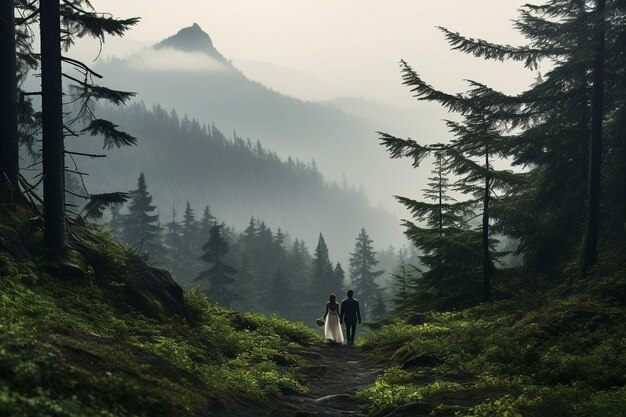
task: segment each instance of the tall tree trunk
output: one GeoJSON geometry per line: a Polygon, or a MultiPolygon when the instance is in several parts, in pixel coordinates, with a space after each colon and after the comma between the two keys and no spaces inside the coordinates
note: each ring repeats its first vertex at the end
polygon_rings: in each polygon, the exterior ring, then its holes
{"type": "Polygon", "coordinates": [[[441,160],[439,160],[438,175],[439,179],[438,196],[438,200],[439,204],[438,209],[438,215],[439,217],[438,222],[439,232],[439,236],[443,236],[443,211],[442,207],[443,197],[443,184],[442,165],[441,160]]]}
{"type": "Polygon", "coordinates": [[[66,247],[66,241],[64,191],[64,135],[63,131],[62,78],[60,36],[60,9],[59,0],[46,0],[40,2],[41,58],[42,88],[42,125],[44,192],[44,241],[49,248],[63,251],[66,247]]]}
{"type": "Polygon", "coordinates": [[[604,17],[605,5],[605,0],[597,0],[594,32],[593,39],[594,48],[593,69],[593,81],[591,129],[591,138],[589,150],[589,168],[586,222],[584,244],[581,265],[582,273],[585,277],[589,268],[597,263],[597,250],[600,219],[601,177],[602,136],[604,85],[605,34],[605,21],[604,17]]]}
{"type": "Polygon", "coordinates": [[[485,181],[483,201],[482,232],[483,267],[483,301],[490,302],[492,298],[491,293],[493,266],[492,268],[489,250],[489,221],[490,217],[489,213],[490,193],[489,157],[489,148],[487,145],[485,159],[487,173],[485,177],[485,181]]]}
{"type": "Polygon", "coordinates": [[[14,6],[14,0],[1,0],[0,5],[0,202],[11,203],[18,199],[19,191],[19,165],[18,142],[17,109],[16,48],[14,6]]]}

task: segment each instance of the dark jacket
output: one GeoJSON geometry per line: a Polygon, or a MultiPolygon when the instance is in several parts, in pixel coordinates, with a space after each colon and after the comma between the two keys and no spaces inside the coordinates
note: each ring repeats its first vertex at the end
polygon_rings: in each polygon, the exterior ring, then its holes
{"type": "Polygon", "coordinates": [[[341,305],[340,318],[346,323],[356,323],[361,321],[361,317],[359,303],[357,299],[351,298],[347,298],[342,301],[341,305]]]}

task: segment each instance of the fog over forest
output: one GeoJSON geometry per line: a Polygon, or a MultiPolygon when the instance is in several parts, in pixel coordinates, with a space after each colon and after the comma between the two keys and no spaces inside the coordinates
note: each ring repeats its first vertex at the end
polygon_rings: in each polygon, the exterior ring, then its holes
{"type": "Polygon", "coordinates": [[[0,5],[0,417],[626,417],[626,0],[390,0],[209,0],[1,0],[0,5]]]}

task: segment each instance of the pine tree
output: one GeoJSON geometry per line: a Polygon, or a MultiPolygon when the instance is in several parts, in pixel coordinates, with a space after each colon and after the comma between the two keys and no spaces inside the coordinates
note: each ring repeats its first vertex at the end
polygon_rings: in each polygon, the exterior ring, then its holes
{"type": "Polygon", "coordinates": [[[113,238],[119,242],[126,243],[124,239],[125,239],[124,224],[124,216],[120,212],[120,207],[114,206],[110,208],[111,214],[111,219],[109,222],[109,229],[111,234],[113,238]]]}
{"type": "Polygon", "coordinates": [[[383,291],[379,291],[376,300],[376,302],[372,310],[372,315],[374,319],[378,319],[379,320],[383,318],[387,315],[387,310],[385,305],[385,301],[383,295],[383,291]]]}
{"type": "Polygon", "coordinates": [[[156,206],[152,205],[152,197],[148,191],[144,174],[142,172],[138,179],[138,184],[137,189],[131,192],[131,201],[128,209],[128,213],[125,217],[124,222],[124,239],[129,245],[137,246],[142,253],[150,254],[154,258],[158,258],[162,252],[162,248],[160,244],[160,227],[158,226],[159,216],[151,213],[156,212],[156,206]]]}
{"type": "MultiPolygon", "coordinates": [[[[623,21],[624,5],[621,0],[595,0],[593,5],[581,0],[549,0],[541,5],[524,5],[514,26],[529,40],[528,45],[517,47],[495,44],[479,39],[474,39],[443,29],[453,49],[487,59],[521,61],[527,68],[536,69],[541,60],[550,61],[551,69],[525,93],[512,97],[481,87],[481,103],[493,109],[497,117],[514,127],[521,127],[525,130],[510,141],[513,164],[530,168],[528,186],[519,189],[509,197],[509,203],[497,208],[499,217],[507,223],[502,225],[505,232],[520,240],[520,250],[524,253],[526,265],[540,272],[557,275],[572,258],[581,238],[585,235],[581,265],[583,274],[596,260],[600,212],[602,176],[612,185],[614,177],[623,178],[624,162],[606,164],[607,174],[601,175],[602,157],[624,155],[623,140],[604,140],[603,123],[619,122],[623,106],[620,94],[625,88],[623,42],[626,26],[623,21]]],[[[621,186],[605,188],[605,194],[626,196],[621,186]]],[[[448,96],[449,105],[456,101],[448,96]]],[[[618,197],[617,203],[626,201],[618,197]]],[[[623,222],[624,216],[616,222],[623,222]]],[[[617,161],[610,158],[606,162],[617,161]]]]}
{"type": "Polygon", "coordinates": [[[293,243],[289,253],[288,270],[288,274],[291,278],[294,286],[293,291],[295,296],[301,299],[312,299],[311,289],[308,283],[312,281],[311,272],[312,259],[304,242],[296,238],[293,243]]]}
{"type": "Polygon", "coordinates": [[[182,228],[176,217],[176,209],[173,205],[172,212],[172,220],[165,225],[164,245],[167,252],[166,260],[166,264],[169,270],[175,278],[180,279],[184,277],[180,273],[180,268],[183,257],[182,247],[182,238],[183,240],[182,228]]]}
{"type": "MultiPolygon", "coordinates": [[[[261,221],[258,225],[253,254],[253,260],[257,274],[257,279],[256,286],[259,294],[262,298],[266,293],[264,290],[268,287],[275,272],[275,245],[273,233],[270,227],[261,221]]],[[[267,305],[267,301],[261,298],[260,305],[267,305]]]]}
{"type": "Polygon", "coordinates": [[[284,275],[280,268],[277,268],[271,279],[266,296],[266,308],[268,312],[276,313],[282,317],[289,318],[293,316],[292,303],[292,290],[289,282],[284,275]]]}
{"type": "MultiPolygon", "coordinates": [[[[38,15],[40,21],[42,100],[42,136],[44,211],[44,241],[49,248],[61,251],[66,250],[67,238],[65,226],[65,154],[64,139],[66,131],[73,132],[71,124],[65,124],[64,120],[62,76],[74,82],[72,86],[75,102],[81,102],[79,114],[68,119],[74,122],[88,118],[92,120],[80,133],[100,134],[104,136],[106,146],[123,146],[135,144],[135,138],[116,129],[116,125],[108,121],[95,118],[91,103],[95,100],[107,100],[115,104],[120,104],[132,97],[132,93],[112,90],[92,84],[89,80],[100,76],[83,63],[61,55],[61,48],[69,49],[76,37],[91,35],[103,42],[105,35],[122,36],[127,30],[138,22],[138,18],[126,19],[115,19],[108,15],[103,16],[94,11],[84,10],[91,7],[88,0],[62,3],[58,0],[41,2],[38,15]],[[72,66],[80,73],[84,81],[62,72],[62,61],[72,66]]],[[[87,212],[101,214],[103,205],[110,203],[118,204],[125,196],[120,193],[111,193],[84,197],[92,200],[92,205],[87,212]]]]}
{"type": "Polygon", "coordinates": [[[375,253],[372,245],[373,241],[369,236],[363,227],[356,238],[354,252],[350,253],[350,273],[355,296],[360,299],[364,310],[370,309],[373,305],[376,295],[379,290],[378,286],[375,282],[375,278],[385,273],[382,270],[376,271],[374,269],[378,263],[375,257],[375,253]]]}
{"type": "Polygon", "coordinates": [[[594,10],[592,44],[593,48],[592,69],[593,86],[591,104],[591,127],[589,160],[586,220],[581,263],[582,275],[586,276],[590,268],[597,263],[597,251],[600,227],[601,178],[602,164],[604,110],[605,68],[606,20],[605,16],[606,0],[596,0],[596,6],[594,10]]]}
{"type": "Polygon", "coordinates": [[[187,200],[185,211],[183,216],[182,225],[182,232],[183,242],[182,251],[189,253],[195,252],[193,247],[193,243],[197,240],[198,229],[198,225],[195,219],[195,214],[188,201],[187,200]]]}
{"type": "Polygon", "coordinates": [[[317,246],[314,253],[313,263],[312,280],[311,284],[314,297],[318,299],[326,299],[329,295],[329,294],[337,292],[341,288],[335,280],[333,268],[329,256],[328,248],[325,242],[323,235],[320,233],[317,246]]]}
{"type": "Polygon", "coordinates": [[[494,198],[494,190],[506,190],[520,182],[519,177],[510,171],[494,169],[492,164],[493,158],[505,156],[502,142],[505,140],[494,127],[494,122],[481,113],[470,113],[465,116],[464,123],[447,122],[456,138],[446,148],[446,152],[453,160],[452,165],[454,173],[461,177],[455,184],[456,190],[472,195],[482,211],[481,238],[482,266],[482,295],[483,301],[492,301],[492,282],[495,269],[494,262],[500,255],[492,250],[497,242],[491,237],[490,223],[492,219],[490,208],[491,203],[494,198]],[[484,159],[482,164],[479,159],[484,159]]]}
{"type": "Polygon", "coordinates": [[[195,214],[188,201],[187,202],[181,225],[180,253],[181,255],[178,267],[179,276],[183,280],[188,281],[198,274],[197,264],[201,254],[201,248],[198,244],[202,239],[206,239],[207,234],[203,237],[199,237],[199,226],[195,218],[195,214]]]}
{"type": "Polygon", "coordinates": [[[19,183],[18,105],[17,57],[14,0],[4,0],[0,5],[0,203],[11,203],[17,201],[20,192],[19,183]]]}
{"type": "Polygon", "coordinates": [[[338,262],[337,262],[333,272],[334,277],[334,281],[338,287],[338,288],[343,290],[345,287],[345,273],[340,263],[338,262]]]}
{"type": "Polygon", "coordinates": [[[228,254],[229,250],[226,240],[222,236],[222,231],[223,225],[214,225],[211,229],[209,238],[206,244],[202,248],[204,252],[202,259],[211,265],[211,269],[201,272],[195,281],[208,283],[209,287],[207,291],[208,297],[213,301],[223,306],[227,307],[239,297],[229,288],[235,281],[232,277],[237,271],[235,268],[224,263],[224,257],[228,254]]]}
{"type": "Polygon", "coordinates": [[[278,265],[284,266],[286,259],[285,242],[286,244],[287,237],[282,231],[280,227],[279,227],[274,237],[274,252],[275,250],[273,262],[278,265]]]}
{"type": "Polygon", "coordinates": [[[65,173],[64,152],[63,109],[62,101],[63,91],[62,86],[61,33],[61,23],[60,4],[59,0],[42,1],[40,8],[41,65],[42,93],[42,123],[44,211],[45,226],[44,231],[44,241],[49,248],[64,251],[66,247],[67,236],[65,226],[65,192],[64,177],[65,173]]]}
{"type": "Polygon", "coordinates": [[[255,218],[251,217],[248,225],[244,232],[239,236],[238,247],[239,245],[239,259],[237,263],[239,270],[236,284],[237,290],[241,295],[240,301],[245,309],[251,309],[260,311],[261,307],[261,298],[260,294],[265,290],[265,286],[261,284],[256,266],[257,244],[257,230],[255,218]]]}
{"type": "Polygon", "coordinates": [[[209,235],[211,229],[216,222],[215,218],[212,214],[210,209],[208,205],[204,208],[203,214],[198,226],[198,234],[199,240],[209,235]]]}
{"type": "Polygon", "coordinates": [[[414,283],[421,272],[417,267],[407,264],[405,260],[401,259],[396,271],[392,273],[393,283],[393,302],[396,313],[401,313],[409,309],[413,303],[415,295],[415,287],[414,283]]]}

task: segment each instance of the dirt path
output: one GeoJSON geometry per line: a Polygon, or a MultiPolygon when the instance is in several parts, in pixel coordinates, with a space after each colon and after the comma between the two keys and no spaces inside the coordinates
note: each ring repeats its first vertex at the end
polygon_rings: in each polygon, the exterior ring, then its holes
{"type": "Polygon", "coordinates": [[[309,391],[306,395],[286,395],[286,401],[274,415],[279,416],[310,417],[365,416],[364,405],[353,398],[356,392],[372,385],[382,369],[377,367],[356,347],[323,344],[324,345],[301,354],[310,361],[310,366],[303,370],[307,378],[309,391]]]}

